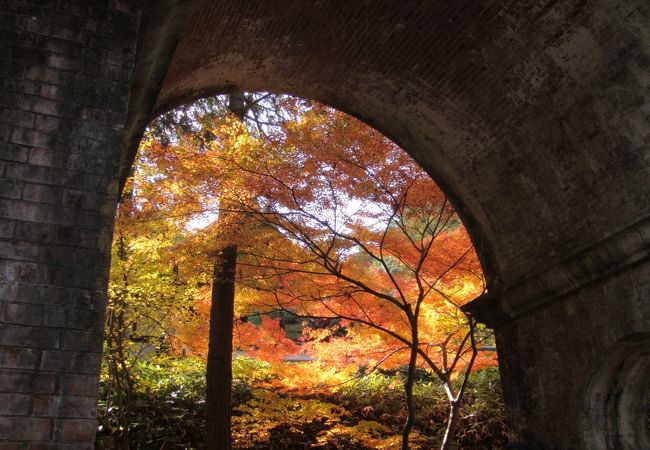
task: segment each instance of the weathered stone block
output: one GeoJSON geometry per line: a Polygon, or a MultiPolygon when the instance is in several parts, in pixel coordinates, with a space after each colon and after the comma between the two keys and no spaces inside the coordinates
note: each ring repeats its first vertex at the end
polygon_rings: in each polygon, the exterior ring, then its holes
{"type": "Polygon", "coordinates": [[[24,200],[41,203],[60,204],[62,199],[62,190],[55,186],[34,184],[33,183],[29,183],[24,186],[22,193],[22,197],[24,200]]]}
{"type": "Polygon", "coordinates": [[[68,308],[57,308],[45,307],[43,325],[48,326],[56,327],[67,330],[72,329],[92,329],[97,327],[101,322],[101,316],[98,311],[68,308]]]}
{"type": "Polygon", "coordinates": [[[22,195],[23,188],[23,184],[14,180],[0,180],[0,194],[2,197],[14,199],[20,199],[22,195]]]}
{"type": "Polygon", "coordinates": [[[37,367],[40,351],[33,348],[7,347],[0,346],[0,368],[19,369],[36,369],[37,367]]]}
{"type": "Polygon", "coordinates": [[[14,235],[16,227],[16,223],[15,221],[0,219],[0,238],[12,238],[14,235]]]}
{"type": "Polygon", "coordinates": [[[56,226],[49,224],[30,222],[18,222],[15,237],[18,239],[30,242],[37,242],[43,244],[49,243],[54,241],[56,236],[57,228],[56,226]]]}
{"type": "Polygon", "coordinates": [[[99,376],[94,374],[66,374],[61,376],[61,394],[66,395],[83,396],[92,397],[96,395],[99,387],[99,376]]]}
{"type": "Polygon", "coordinates": [[[0,392],[9,392],[37,394],[42,393],[54,393],[57,389],[57,375],[50,373],[32,373],[4,370],[0,370],[0,392]]]}
{"type": "Polygon", "coordinates": [[[49,440],[52,432],[52,424],[50,419],[42,418],[18,417],[0,417],[0,436],[8,440],[39,441],[49,440]]]}
{"type": "Polygon", "coordinates": [[[25,450],[26,446],[26,444],[11,443],[0,443],[0,450],[25,450]]]}
{"type": "Polygon", "coordinates": [[[72,352],[49,350],[43,350],[41,361],[39,367],[40,370],[65,373],[95,374],[99,373],[99,365],[101,358],[101,353],[72,352]]]}
{"type": "Polygon", "coordinates": [[[35,349],[54,349],[59,348],[61,336],[61,332],[57,329],[28,326],[15,326],[4,324],[0,329],[0,345],[7,346],[22,346],[35,349]]]}
{"type": "Polygon", "coordinates": [[[97,422],[96,420],[88,419],[55,419],[54,434],[54,439],[63,443],[80,443],[82,444],[90,442],[94,439],[97,422]]]}
{"type": "Polygon", "coordinates": [[[97,329],[97,325],[101,316],[97,316],[93,317],[93,322],[88,324],[85,328],[89,328],[93,327],[94,331],[64,330],[64,342],[63,349],[70,351],[83,351],[98,352],[102,350],[103,334],[97,329]]]}
{"type": "Polygon", "coordinates": [[[42,325],[43,307],[39,305],[35,305],[16,303],[5,303],[0,306],[0,322],[4,322],[9,323],[25,325],[42,325]]]}
{"type": "Polygon", "coordinates": [[[6,123],[18,127],[29,129],[34,125],[35,115],[32,113],[16,110],[5,110],[0,118],[0,122],[6,123]]]}
{"type": "Polygon", "coordinates": [[[0,259],[0,283],[4,282],[5,284],[10,283],[20,282],[47,283],[49,267],[46,265],[29,262],[20,261],[16,262],[12,260],[6,260],[0,259]]]}
{"type": "Polygon", "coordinates": [[[19,146],[5,143],[0,143],[0,160],[22,162],[26,162],[29,154],[29,149],[19,146]]]}
{"type": "Polygon", "coordinates": [[[97,402],[95,396],[87,397],[52,395],[43,396],[39,395],[34,396],[33,413],[33,417],[59,417],[82,418],[94,418],[96,415],[97,402]]]}
{"type": "MultiPolygon", "coordinates": [[[[38,130],[49,133],[53,133],[63,126],[70,130],[73,122],[54,116],[50,116],[38,114],[39,115],[35,115],[34,126],[38,130]]],[[[48,97],[56,97],[60,89],[58,86],[47,85],[42,88],[48,91],[48,97]]]]}
{"type": "Polygon", "coordinates": [[[32,406],[32,399],[30,395],[11,393],[0,393],[0,415],[15,416],[23,416],[29,414],[32,406]]]}

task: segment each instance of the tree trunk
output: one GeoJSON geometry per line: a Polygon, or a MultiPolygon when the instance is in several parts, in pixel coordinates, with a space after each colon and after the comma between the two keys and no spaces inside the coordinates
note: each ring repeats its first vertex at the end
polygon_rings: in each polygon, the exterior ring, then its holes
{"type": "Polygon", "coordinates": [[[402,439],[401,450],[409,450],[409,438],[415,422],[415,404],[413,396],[413,388],[415,380],[415,375],[417,360],[417,354],[419,343],[417,339],[417,332],[412,333],[413,340],[411,348],[407,377],[404,387],[406,398],[407,414],[407,418],[402,431],[402,439]]]}
{"type": "Polygon", "coordinates": [[[446,450],[450,449],[452,444],[454,440],[460,409],[460,401],[450,401],[450,407],[447,427],[446,429],[441,446],[441,450],[446,450]]]}
{"type": "Polygon", "coordinates": [[[246,101],[245,96],[243,91],[239,89],[232,89],[229,95],[228,109],[239,118],[240,121],[243,121],[246,115],[247,111],[246,101]]]}
{"type": "Polygon", "coordinates": [[[232,345],[234,302],[234,285],[236,265],[237,247],[232,245],[226,247],[217,256],[215,260],[211,310],[207,370],[206,413],[206,432],[205,449],[229,450],[232,448],[231,437],[231,395],[232,373],[232,345]]]}

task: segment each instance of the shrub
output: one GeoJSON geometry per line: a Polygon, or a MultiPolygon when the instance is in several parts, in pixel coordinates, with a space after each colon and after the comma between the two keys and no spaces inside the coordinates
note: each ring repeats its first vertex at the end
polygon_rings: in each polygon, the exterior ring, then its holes
{"type": "MultiPolygon", "coordinates": [[[[279,388],[281,381],[270,364],[249,358],[238,358],[233,361],[233,426],[234,448],[245,449],[294,448],[367,450],[397,448],[405,416],[401,374],[372,373],[334,389],[299,393],[279,388]]],[[[205,362],[197,359],[156,357],[136,364],[132,370],[136,385],[128,414],[131,449],[152,450],[179,448],[202,448],[205,422],[205,362]]],[[[456,437],[459,448],[502,448],[506,442],[505,417],[497,369],[485,369],[474,373],[467,388],[456,437]]],[[[421,378],[414,390],[418,407],[417,425],[412,437],[412,449],[437,447],[444,432],[448,405],[441,384],[421,378]]],[[[97,444],[98,449],[116,448],[112,439],[116,434],[119,412],[107,402],[109,382],[104,376],[101,382],[99,416],[101,422],[97,444]]]]}

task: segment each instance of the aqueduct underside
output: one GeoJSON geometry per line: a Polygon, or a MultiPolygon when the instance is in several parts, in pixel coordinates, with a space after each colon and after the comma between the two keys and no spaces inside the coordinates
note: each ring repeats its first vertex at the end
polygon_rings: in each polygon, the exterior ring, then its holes
{"type": "Polygon", "coordinates": [[[650,23],[648,2],[630,0],[404,1],[250,1],[4,0],[0,2],[0,161],[0,449],[92,449],[112,223],[121,178],[128,170],[144,126],[154,114],[199,97],[236,88],[290,93],[319,100],[362,118],[400,144],[440,183],[461,213],[479,251],[489,282],[489,293],[470,305],[470,309],[496,331],[511,441],[532,448],[650,448],[644,400],[650,383],[650,161],[649,146],[650,23]]]}

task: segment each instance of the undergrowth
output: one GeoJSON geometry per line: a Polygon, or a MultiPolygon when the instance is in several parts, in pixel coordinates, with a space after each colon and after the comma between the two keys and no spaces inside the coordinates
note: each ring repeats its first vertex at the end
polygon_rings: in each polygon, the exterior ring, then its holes
{"type": "MultiPolygon", "coordinates": [[[[401,376],[397,374],[370,373],[337,387],[313,391],[282,388],[270,364],[250,359],[238,358],[233,363],[233,440],[235,449],[319,449],[323,450],[338,449],[361,450],[399,448],[401,427],[405,418],[401,376]]],[[[130,449],[202,449],[205,406],[205,362],[189,358],[176,359],[166,358],[138,364],[132,371],[137,387],[130,400],[129,425],[130,449]]],[[[506,442],[505,418],[497,369],[485,369],[475,373],[468,388],[456,436],[457,448],[502,448],[506,442]]],[[[418,412],[416,428],[412,436],[412,449],[430,449],[437,448],[444,432],[447,413],[447,401],[442,387],[433,380],[418,381],[415,390],[418,412]]],[[[114,449],[120,411],[111,404],[116,394],[106,378],[101,380],[97,449],[114,449]]]]}

